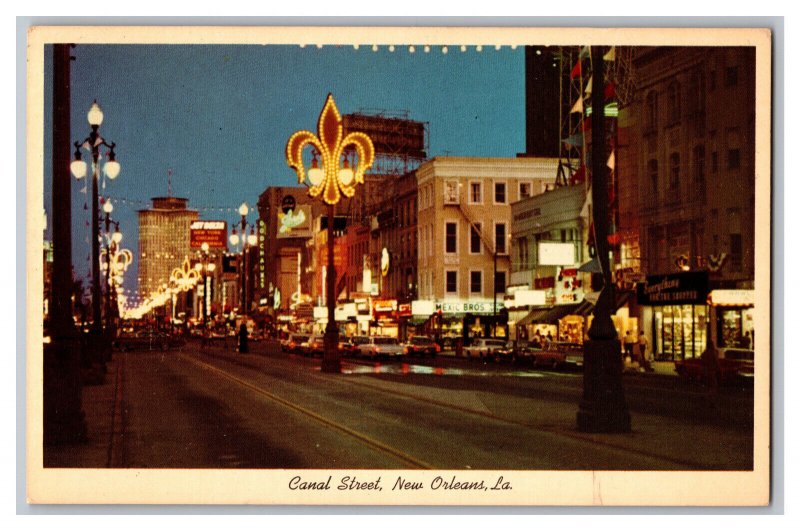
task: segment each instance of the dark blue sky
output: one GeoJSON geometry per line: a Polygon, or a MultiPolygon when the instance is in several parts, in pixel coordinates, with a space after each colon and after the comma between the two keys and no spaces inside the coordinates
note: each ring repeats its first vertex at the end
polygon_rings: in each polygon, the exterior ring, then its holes
{"type": "MultiPolygon", "coordinates": [[[[524,49],[485,47],[480,53],[470,46],[466,53],[451,45],[446,55],[436,46],[427,54],[420,45],[412,55],[404,45],[391,52],[383,45],[376,54],[370,46],[325,48],[269,45],[80,45],[73,50],[71,99],[73,140],[83,140],[90,131],[85,115],[95,98],[105,112],[100,134],[114,143],[122,171],[100,194],[124,199],[113,204],[124,235],[123,246],[138,252],[136,210],[145,207],[151,197],[167,195],[167,171],[171,168],[173,195],[187,197],[204,219],[239,220],[235,211],[242,200],[254,207],[259,194],[268,186],[297,184],[296,177],[283,158],[286,141],[296,129],[316,130],[316,122],[328,92],[332,92],[342,114],[369,109],[408,110],[411,119],[429,122],[429,156],[446,155],[512,157],[524,150],[524,49]]],[[[90,270],[86,202],[91,206],[91,195],[80,192],[85,182],[73,182],[73,258],[77,271],[84,276],[90,270]]],[[[52,48],[45,48],[45,209],[51,211],[50,115],[52,111],[52,48]]],[[[136,262],[126,277],[126,288],[135,287],[136,262]]]]}

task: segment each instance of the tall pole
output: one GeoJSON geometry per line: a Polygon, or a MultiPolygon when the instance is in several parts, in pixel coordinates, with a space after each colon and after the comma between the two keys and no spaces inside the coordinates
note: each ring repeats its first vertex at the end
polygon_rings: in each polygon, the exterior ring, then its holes
{"type": "Polygon", "coordinates": [[[81,346],[78,333],[74,326],[72,298],[72,243],[70,153],[71,130],[70,91],[70,44],[53,44],[53,128],[52,163],[53,181],[52,208],[53,268],[50,311],[50,326],[51,344],[44,347],[43,392],[43,432],[45,444],[67,443],[85,440],[87,431],[82,409],[81,346]]]}
{"type": "Polygon", "coordinates": [[[246,217],[242,214],[241,221],[241,229],[242,261],[241,267],[242,269],[241,292],[242,314],[245,318],[248,312],[247,303],[247,281],[246,258],[247,243],[246,232],[246,217]]]}
{"type": "Polygon", "coordinates": [[[91,237],[92,267],[92,287],[93,321],[91,331],[96,337],[101,335],[102,331],[101,314],[101,300],[99,250],[99,206],[98,173],[99,149],[95,144],[94,140],[98,134],[98,126],[92,126],[92,132],[90,136],[92,140],[92,229],[91,237]]]}
{"type": "Polygon", "coordinates": [[[322,372],[341,372],[341,362],[338,349],[338,329],[335,322],[335,308],[336,304],[335,295],[335,284],[336,278],[334,262],[334,226],[335,204],[328,204],[328,260],[326,280],[326,293],[328,316],[328,320],[325,331],[324,340],[325,349],[322,364],[322,372]]]}
{"type": "Polygon", "coordinates": [[[592,206],[595,246],[603,277],[603,287],[593,313],[594,319],[588,332],[589,338],[584,345],[584,387],[583,396],[577,416],[577,426],[580,431],[589,432],[620,433],[631,431],[631,421],[622,386],[622,360],[617,333],[611,318],[615,305],[614,285],[611,280],[608,238],[608,187],[604,107],[604,51],[602,46],[593,46],[591,55],[593,76],[595,87],[592,94],[592,206]]]}
{"type": "Polygon", "coordinates": [[[497,242],[495,242],[495,248],[493,254],[493,308],[492,337],[496,337],[496,331],[497,325],[496,321],[497,317],[497,262],[498,257],[497,250],[497,242]]]}

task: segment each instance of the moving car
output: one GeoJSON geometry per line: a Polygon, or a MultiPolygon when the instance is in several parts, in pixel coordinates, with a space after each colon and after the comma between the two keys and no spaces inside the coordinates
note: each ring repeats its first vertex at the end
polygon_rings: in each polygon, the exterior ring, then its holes
{"type": "Polygon", "coordinates": [[[291,353],[300,353],[302,344],[308,341],[309,335],[305,334],[299,334],[291,333],[285,340],[281,341],[281,348],[284,352],[291,353]]]}
{"type": "Polygon", "coordinates": [[[534,357],[533,364],[537,367],[551,368],[555,369],[569,367],[582,367],[584,359],[583,346],[577,343],[559,342],[550,342],[540,350],[533,353],[534,357]]]}
{"type": "Polygon", "coordinates": [[[435,357],[441,350],[438,344],[434,342],[432,338],[425,336],[413,336],[405,345],[406,353],[411,356],[424,356],[435,357]]]}
{"type": "Polygon", "coordinates": [[[142,350],[157,350],[166,351],[175,348],[180,348],[185,344],[185,340],[179,337],[174,336],[155,330],[144,330],[136,332],[122,334],[113,341],[113,346],[119,351],[142,350]]]}
{"type": "Polygon", "coordinates": [[[324,340],[324,336],[320,335],[313,335],[308,337],[307,341],[303,342],[300,348],[301,352],[305,355],[323,355],[325,348],[324,340]]]}
{"type": "MultiPolygon", "coordinates": [[[[723,385],[738,382],[752,381],[754,377],[754,351],[749,349],[732,347],[718,349],[719,383],[723,385]]],[[[689,380],[707,383],[707,376],[705,368],[705,362],[701,357],[675,361],[675,370],[680,376],[689,380]]]]}
{"type": "Polygon", "coordinates": [[[380,357],[402,357],[404,354],[404,346],[400,344],[396,338],[379,336],[372,336],[366,341],[358,345],[360,355],[373,358],[380,357]]]}
{"type": "Polygon", "coordinates": [[[469,346],[464,347],[463,351],[465,356],[469,358],[477,357],[479,358],[494,357],[497,350],[498,351],[506,349],[506,341],[501,339],[478,338],[469,346]]]}

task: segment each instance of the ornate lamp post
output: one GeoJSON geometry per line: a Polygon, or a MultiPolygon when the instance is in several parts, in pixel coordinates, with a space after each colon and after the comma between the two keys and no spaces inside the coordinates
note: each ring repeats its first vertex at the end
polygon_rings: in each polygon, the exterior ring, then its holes
{"type": "MultiPolygon", "coordinates": [[[[173,269],[170,275],[170,283],[176,286],[177,291],[185,293],[196,285],[200,279],[200,275],[198,271],[190,267],[190,263],[188,257],[185,257],[181,267],[173,269]]],[[[175,307],[175,300],[173,300],[173,307],[175,307]]],[[[183,305],[185,302],[185,298],[182,303],[183,305]]]]}
{"type": "Polygon", "coordinates": [[[242,316],[247,316],[248,311],[247,290],[247,255],[248,247],[254,247],[257,243],[257,237],[255,233],[255,228],[253,224],[248,224],[246,218],[249,212],[248,205],[243,202],[238,209],[241,216],[240,227],[241,225],[241,238],[237,233],[235,226],[229,238],[230,243],[235,247],[241,242],[241,303],[242,307],[241,312],[242,316]],[[250,226],[250,234],[245,236],[248,225],[250,226]]]}
{"type": "MultiPolygon", "coordinates": [[[[611,318],[615,301],[614,285],[612,281],[609,260],[608,229],[608,191],[605,147],[604,90],[595,90],[592,96],[592,194],[595,247],[603,278],[603,287],[594,310],[594,319],[588,332],[589,338],[584,345],[584,387],[583,396],[577,416],[577,426],[580,431],[614,433],[629,432],[631,428],[630,417],[622,386],[622,361],[617,333],[611,318]]],[[[592,46],[593,76],[596,84],[601,84],[603,77],[604,50],[602,46],[592,46]]]]}
{"type": "Polygon", "coordinates": [[[374,148],[371,140],[365,133],[351,132],[344,137],[341,116],[332,95],[328,94],[326,101],[318,120],[318,136],[308,131],[297,131],[289,138],[286,148],[286,157],[288,165],[296,171],[300,183],[305,183],[307,177],[310,184],[308,193],[312,197],[320,197],[328,206],[328,260],[326,280],[326,296],[328,315],[324,341],[325,349],[322,364],[323,372],[341,373],[341,365],[338,348],[338,329],[335,322],[335,305],[336,305],[333,231],[335,208],[342,195],[353,198],[356,184],[363,184],[365,171],[372,166],[374,159],[374,148]],[[312,146],[312,164],[307,173],[302,158],[303,150],[306,146],[312,146]],[[357,156],[355,167],[351,168],[348,159],[349,150],[354,150],[357,156]],[[317,154],[322,159],[318,163],[317,154]]]}
{"type": "Polygon", "coordinates": [[[103,113],[95,100],[86,117],[91,127],[90,135],[83,141],[74,143],[75,148],[74,159],[70,166],[73,175],[78,179],[85,177],[87,172],[87,164],[82,158],[81,148],[85,149],[90,152],[92,160],[92,209],[91,213],[92,225],[92,231],[90,237],[92,252],[92,297],[93,319],[91,331],[93,336],[97,338],[102,334],[101,311],[100,262],[99,240],[100,236],[99,229],[98,184],[99,170],[100,148],[105,147],[109,148],[108,161],[104,164],[103,169],[108,178],[114,180],[120,172],[120,165],[115,159],[115,142],[108,143],[99,135],[99,128],[103,120],[103,113]]]}
{"type": "Polygon", "coordinates": [[[201,262],[198,262],[195,266],[196,270],[202,275],[203,290],[202,303],[202,314],[203,338],[205,339],[207,328],[208,301],[209,297],[208,280],[208,272],[213,272],[215,269],[215,265],[213,262],[209,263],[209,244],[205,242],[201,245],[201,262]]]}

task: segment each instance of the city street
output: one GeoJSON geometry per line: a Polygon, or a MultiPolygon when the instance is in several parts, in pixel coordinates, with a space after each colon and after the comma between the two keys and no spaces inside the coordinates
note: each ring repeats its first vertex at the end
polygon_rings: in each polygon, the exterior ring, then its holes
{"type": "Polygon", "coordinates": [[[234,468],[513,469],[744,470],[752,468],[752,389],[723,388],[712,406],[703,388],[663,374],[625,374],[624,383],[633,425],[632,433],[609,435],[580,433],[574,425],[582,390],[582,375],[578,372],[555,372],[442,356],[432,360],[374,361],[346,359],[341,376],[320,373],[320,359],[283,354],[275,342],[254,343],[249,354],[236,353],[232,339],[227,345],[220,344],[204,348],[194,341],[177,351],[115,353],[108,385],[83,389],[90,441],[87,445],[45,449],[45,466],[72,466],[154,468],[234,468]],[[93,422],[92,411],[104,413],[103,423],[93,422]]]}

